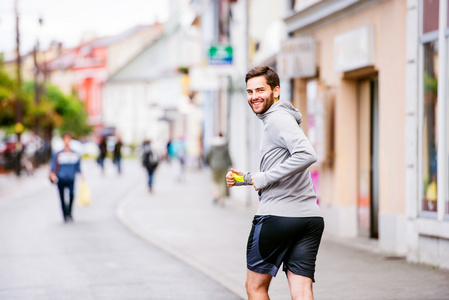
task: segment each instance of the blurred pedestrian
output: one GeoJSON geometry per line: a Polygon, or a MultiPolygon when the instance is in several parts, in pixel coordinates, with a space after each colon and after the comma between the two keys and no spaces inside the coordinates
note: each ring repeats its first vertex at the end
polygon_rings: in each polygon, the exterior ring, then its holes
{"type": "Polygon", "coordinates": [[[121,164],[122,152],[121,154],[122,144],[120,136],[119,138],[118,136],[117,141],[114,147],[113,158],[113,162],[117,167],[118,173],[121,174],[121,164]]]}
{"type": "Polygon", "coordinates": [[[169,140],[166,145],[166,157],[165,157],[167,162],[170,162],[172,158],[173,155],[172,150],[172,142],[173,141],[169,140]]]}
{"type": "Polygon", "coordinates": [[[148,183],[149,191],[152,192],[153,190],[153,181],[154,173],[158,165],[158,157],[154,150],[152,149],[150,140],[146,140],[143,144],[142,165],[146,168],[148,175],[148,183]]]}
{"type": "Polygon", "coordinates": [[[107,155],[107,149],[106,138],[104,137],[102,137],[99,146],[99,155],[97,161],[101,169],[102,173],[103,175],[104,173],[104,165],[105,159],[107,155]]]}
{"type": "Polygon", "coordinates": [[[171,151],[173,155],[173,162],[174,160],[173,166],[176,180],[179,182],[183,182],[184,181],[184,177],[186,160],[186,154],[185,143],[182,137],[171,143],[171,151]]]}
{"type": "Polygon", "coordinates": [[[211,147],[208,153],[207,153],[205,161],[207,165],[209,165],[212,171],[213,189],[213,203],[223,205],[225,197],[227,193],[227,189],[225,177],[227,172],[229,168],[232,164],[231,158],[229,153],[228,144],[223,136],[221,132],[213,139],[211,147]]]}
{"type": "Polygon", "coordinates": [[[56,183],[58,187],[63,215],[64,221],[69,222],[73,221],[72,212],[72,208],[74,197],[74,184],[76,173],[81,173],[81,155],[71,150],[70,143],[72,137],[70,133],[66,133],[63,135],[64,149],[56,153],[52,156],[51,163],[50,179],[52,183],[56,183]],[[67,188],[69,192],[69,203],[66,203],[65,194],[67,188]]]}
{"type": "Polygon", "coordinates": [[[233,169],[226,175],[228,187],[236,185],[253,185],[259,196],[259,206],[254,219],[247,247],[247,276],[246,287],[249,299],[268,299],[268,290],[272,277],[276,275],[281,264],[287,275],[292,299],[313,299],[313,288],[316,258],[324,227],[324,221],[314,192],[309,168],[317,159],[314,149],[301,128],[302,114],[287,101],[279,101],[280,91],[279,77],[275,70],[267,66],[257,66],[248,71],[245,77],[248,103],[257,117],[263,121],[264,127],[260,149],[260,172],[246,173],[233,169]]]}

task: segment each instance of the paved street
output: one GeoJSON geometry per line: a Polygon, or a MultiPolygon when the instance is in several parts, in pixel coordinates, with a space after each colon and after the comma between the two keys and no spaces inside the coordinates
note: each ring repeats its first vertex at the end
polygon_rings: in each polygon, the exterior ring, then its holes
{"type": "Polygon", "coordinates": [[[114,213],[117,203],[132,191],[134,187],[144,182],[141,171],[135,169],[133,174],[128,168],[126,176],[119,177],[111,170],[103,178],[93,164],[89,162],[84,164],[87,180],[92,191],[93,203],[90,207],[80,208],[75,207],[74,216],[75,222],[71,224],[63,224],[56,187],[51,185],[46,177],[47,171],[41,170],[32,178],[1,177],[0,183],[0,300],[95,299],[239,299],[238,297],[200,272],[133,234],[118,221],[114,213]]]}
{"type": "MultiPolygon", "coordinates": [[[[102,176],[92,161],[83,162],[86,178],[94,196],[92,206],[83,208],[75,207],[74,224],[63,224],[56,189],[46,178],[46,170],[40,169],[34,177],[17,179],[12,176],[0,175],[0,299],[235,299],[246,298],[244,289],[246,241],[255,208],[245,208],[230,200],[222,207],[212,205],[208,171],[188,170],[184,182],[177,182],[169,165],[162,164],[156,173],[154,193],[150,194],[146,188],[146,176],[137,161],[127,161],[124,167],[124,174],[119,177],[109,162],[106,174],[102,176]]],[[[316,299],[449,299],[449,272],[407,263],[402,259],[390,258],[376,253],[376,243],[357,239],[341,241],[326,236],[320,249],[314,289],[316,299]]],[[[270,292],[271,299],[289,299],[287,280],[281,271],[274,280],[270,292]]]]}

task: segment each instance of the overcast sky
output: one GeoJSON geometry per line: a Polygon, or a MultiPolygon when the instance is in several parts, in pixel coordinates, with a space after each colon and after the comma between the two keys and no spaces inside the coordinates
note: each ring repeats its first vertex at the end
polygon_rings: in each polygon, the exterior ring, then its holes
{"type": "MultiPolygon", "coordinates": [[[[38,37],[44,47],[54,40],[63,42],[64,46],[68,47],[77,45],[85,32],[94,33],[98,36],[104,36],[118,34],[136,25],[152,24],[157,21],[164,22],[168,19],[168,0],[18,0],[19,5],[21,42],[21,54],[26,53],[32,49],[38,37]],[[41,28],[38,22],[40,16],[44,22],[41,28]]],[[[14,0],[0,0],[0,52],[11,53],[15,48],[15,25],[14,0]]]]}

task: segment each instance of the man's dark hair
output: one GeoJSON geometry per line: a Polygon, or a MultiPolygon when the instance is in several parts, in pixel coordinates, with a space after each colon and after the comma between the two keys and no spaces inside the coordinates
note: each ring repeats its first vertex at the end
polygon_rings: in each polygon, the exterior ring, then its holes
{"type": "Polygon", "coordinates": [[[276,71],[272,68],[268,66],[262,65],[254,67],[253,68],[249,70],[245,77],[246,84],[248,80],[254,77],[262,76],[262,75],[266,78],[267,84],[271,87],[272,91],[276,86],[280,86],[280,82],[279,77],[276,71]]]}
{"type": "Polygon", "coordinates": [[[71,132],[64,132],[62,135],[63,139],[65,136],[70,136],[68,137],[73,138],[73,136],[71,132]]]}

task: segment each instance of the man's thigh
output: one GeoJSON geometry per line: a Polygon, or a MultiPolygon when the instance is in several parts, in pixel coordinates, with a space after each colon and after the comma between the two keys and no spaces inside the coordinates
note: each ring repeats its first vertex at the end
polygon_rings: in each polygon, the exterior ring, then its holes
{"type": "Polygon", "coordinates": [[[285,272],[290,271],[294,274],[309,277],[314,282],[315,265],[318,251],[320,244],[322,235],[324,228],[324,220],[320,217],[313,217],[308,219],[306,228],[302,234],[297,239],[293,240],[289,250],[283,262],[285,272]]]}
{"type": "Polygon", "coordinates": [[[247,278],[246,283],[247,289],[264,289],[268,290],[271,281],[273,276],[269,274],[258,273],[247,269],[247,278]]]}

